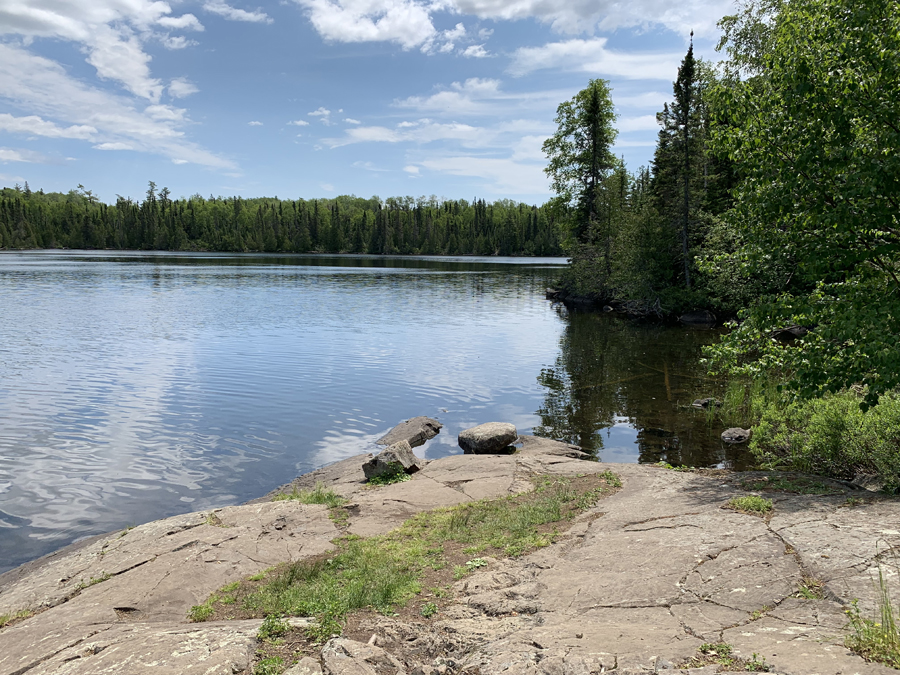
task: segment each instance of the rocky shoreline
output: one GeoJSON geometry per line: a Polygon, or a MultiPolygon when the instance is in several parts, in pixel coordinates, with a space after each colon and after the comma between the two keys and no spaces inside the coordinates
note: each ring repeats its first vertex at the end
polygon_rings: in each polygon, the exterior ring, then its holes
{"type": "Polygon", "coordinates": [[[900,501],[824,479],[784,474],[677,471],[654,466],[592,463],[576,446],[520,435],[513,454],[463,454],[421,463],[408,481],[374,488],[365,484],[362,465],[373,458],[362,454],[302,476],[272,493],[247,504],[181,515],[87,540],[0,576],[0,615],[20,616],[0,631],[0,675],[59,675],[172,673],[251,674],[261,620],[189,623],[188,612],[219,588],[276,565],[328,553],[341,532],[367,537],[387,532],[421,511],[532,490],[535,476],[576,476],[613,470],[623,487],[578,517],[559,542],[518,559],[496,560],[455,583],[453,603],[432,620],[417,622],[373,615],[357,626],[352,637],[335,638],[288,671],[293,675],[444,675],[469,674],[588,675],[594,673],[729,672],[727,664],[697,661],[703,645],[726,642],[738,658],[764,663],[772,672],[811,675],[892,673],[897,670],[867,662],[844,647],[848,606],[855,599],[866,616],[876,612],[878,568],[881,564],[894,597],[900,599],[900,579],[888,562],[900,551],[900,501]],[[324,506],[272,500],[275,494],[311,488],[321,482],[348,500],[346,522],[340,530],[324,506]],[[763,517],[723,507],[733,498],[750,495],[769,498],[775,507],[763,517]]]}

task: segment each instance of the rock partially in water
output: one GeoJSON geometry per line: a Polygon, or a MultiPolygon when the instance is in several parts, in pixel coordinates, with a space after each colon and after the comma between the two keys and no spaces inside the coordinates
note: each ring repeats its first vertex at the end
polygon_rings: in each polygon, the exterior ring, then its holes
{"type": "Polygon", "coordinates": [[[417,472],[421,469],[423,462],[413,454],[410,444],[405,439],[393,444],[362,465],[363,470],[366,480],[387,474],[393,474],[398,464],[402,466],[403,470],[410,474],[417,472]]]}
{"type": "Polygon", "coordinates": [[[707,310],[699,310],[697,311],[688,312],[680,316],[678,320],[682,323],[687,325],[713,327],[717,322],[717,318],[713,313],[707,310]]]}
{"type": "Polygon", "coordinates": [[[751,436],[752,431],[748,429],[734,428],[730,428],[721,433],[721,438],[724,443],[737,444],[748,442],[751,436]]]}
{"type": "Polygon", "coordinates": [[[692,407],[697,408],[704,409],[708,409],[712,407],[721,407],[722,402],[714,398],[704,398],[702,399],[697,399],[692,402],[692,407]]]}
{"type": "Polygon", "coordinates": [[[435,419],[423,416],[419,416],[403,422],[396,426],[384,436],[376,441],[377,445],[389,446],[402,441],[407,441],[412,448],[423,445],[426,441],[436,436],[440,431],[443,425],[435,419]]]}
{"type": "Polygon", "coordinates": [[[466,454],[492,454],[501,452],[517,440],[518,434],[514,425],[509,423],[490,422],[465,430],[459,434],[458,443],[466,454]]]}

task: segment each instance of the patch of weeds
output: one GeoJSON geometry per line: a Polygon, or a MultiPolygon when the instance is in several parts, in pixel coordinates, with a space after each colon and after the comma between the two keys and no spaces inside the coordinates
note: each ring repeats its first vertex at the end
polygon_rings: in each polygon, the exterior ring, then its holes
{"type": "Polygon", "coordinates": [[[853,497],[848,497],[845,501],[841,506],[843,507],[852,508],[869,503],[869,500],[861,498],[853,497]]]}
{"type": "Polygon", "coordinates": [[[388,465],[389,471],[378,476],[374,476],[368,480],[368,484],[374,486],[383,486],[407,481],[411,480],[412,476],[406,472],[403,466],[398,462],[393,462],[388,465]]]}
{"type": "Polygon", "coordinates": [[[766,605],[757,610],[753,611],[750,616],[750,621],[756,621],[763,617],[767,612],[771,611],[772,607],[766,605]]]}
{"type": "Polygon", "coordinates": [[[96,577],[91,577],[86,581],[82,579],[75,587],[75,592],[80,591],[110,579],[114,575],[104,572],[96,577]]]}
{"type": "Polygon", "coordinates": [[[451,591],[447,588],[443,587],[433,587],[428,590],[437,598],[443,598],[451,596],[451,591]]]}
{"type": "Polygon", "coordinates": [[[620,477],[612,471],[607,470],[598,475],[599,477],[606,481],[608,486],[614,488],[620,488],[622,484],[620,477]]]}
{"type": "Polygon", "coordinates": [[[763,516],[771,512],[774,506],[772,501],[759,496],[751,495],[753,496],[736,497],[729,500],[724,506],[725,508],[752,515],[763,516]]]}
{"type": "Polygon", "coordinates": [[[663,468],[679,472],[690,472],[694,470],[694,467],[682,466],[678,466],[672,465],[665,461],[659,461],[654,465],[663,468]]]}
{"type": "Polygon", "coordinates": [[[284,636],[291,628],[290,624],[283,620],[280,615],[272,614],[266,616],[258,630],[257,639],[264,641],[270,641],[284,636]]]}
{"type": "Polygon", "coordinates": [[[425,618],[429,618],[435,615],[438,611],[438,607],[435,603],[431,602],[426,602],[422,607],[420,611],[421,615],[425,618]]]}
{"type": "Polygon", "coordinates": [[[743,489],[754,491],[772,491],[794,493],[798,494],[819,495],[838,494],[844,491],[822,482],[806,477],[799,476],[795,477],[787,476],[765,476],[755,480],[742,481],[740,484],[743,489]]]}
{"type": "Polygon", "coordinates": [[[879,620],[873,620],[862,616],[858,606],[858,601],[854,600],[847,613],[853,633],[845,639],[845,646],[868,661],[880,663],[900,670],[900,609],[892,603],[882,569],[879,567],[878,589],[879,593],[878,600],[879,620]]]}
{"type": "Polygon", "coordinates": [[[825,585],[823,581],[807,575],[804,575],[799,585],[796,597],[807,599],[824,599],[824,589],[825,585]]]}
{"type": "Polygon", "coordinates": [[[272,567],[250,576],[247,579],[250,581],[259,581],[263,579],[276,568],[272,567]]]}
{"type": "Polygon", "coordinates": [[[228,527],[215,512],[211,512],[207,517],[204,522],[207,525],[224,528],[228,527]]]}
{"type": "Polygon", "coordinates": [[[34,614],[34,612],[30,610],[20,610],[20,611],[8,614],[0,615],[0,629],[24,619],[28,618],[34,614]]]}
{"type": "Polygon", "coordinates": [[[281,657],[268,657],[261,660],[257,663],[253,670],[253,675],[280,675],[284,668],[284,661],[281,657]]]}
{"type": "MultiPolygon", "coordinates": [[[[245,581],[237,593],[238,607],[225,608],[221,601],[222,590],[191,612],[191,619],[264,617],[270,615],[314,617],[316,622],[303,633],[311,643],[320,643],[341,632],[349,615],[365,609],[392,616],[397,610],[419,614],[419,607],[404,608],[424,587],[444,587],[472,571],[488,564],[487,556],[498,557],[521,555],[552,543],[557,537],[557,525],[577,516],[588,492],[597,497],[614,491],[604,477],[592,475],[579,479],[552,477],[542,483],[544,489],[493,500],[484,500],[418,514],[390,533],[365,539],[350,534],[334,540],[335,550],[326,554],[283,565],[257,581],[245,581]],[[463,548],[484,551],[485,557],[471,558],[462,552],[463,548]]],[[[440,610],[441,597],[452,595],[447,591],[434,593],[433,603],[440,610]]]]}
{"type": "Polygon", "coordinates": [[[346,528],[349,522],[350,514],[347,509],[340,507],[330,508],[329,517],[338,529],[342,529],[346,528]]]}
{"type": "Polygon", "coordinates": [[[709,665],[719,665],[727,667],[730,671],[741,670],[752,672],[769,672],[769,668],[764,659],[760,659],[755,652],[749,660],[734,655],[732,646],[723,642],[718,643],[704,643],[698,649],[698,654],[682,664],[680,668],[699,668],[709,665]]]}
{"type": "Polygon", "coordinates": [[[325,505],[333,509],[341,506],[345,504],[347,500],[321,482],[317,482],[312,490],[297,490],[295,487],[292,492],[279,494],[273,497],[272,501],[298,501],[304,504],[318,504],[325,505]]]}

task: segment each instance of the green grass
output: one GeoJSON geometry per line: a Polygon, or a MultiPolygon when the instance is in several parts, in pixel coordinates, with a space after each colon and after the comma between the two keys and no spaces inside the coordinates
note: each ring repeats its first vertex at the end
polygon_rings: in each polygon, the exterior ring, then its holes
{"type": "Polygon", "coordinates": [[[804,575],[800,583],[796,596],[805,599],[823,599],[825,596],[824,592],[825,588],[824,582],[808,575],[804,575]]]}
{"type": "Polygon", "coordinates": [[[114,575],[104,572],[96,577],[91,577],[86,581],[82,579],[75,587],[75,591],[80,591],[110,579],[114,575]]]}
{"type": "Polygon", "coordinates": [[[723,642],[717,643],[704,643],[698,649],[699,654],[681,665],[682,668],[702,668],[709,665],[716,665],[723,666],[730,671],[763,672],[769,672],[770,668],[762,658],[754,652],[749,660],[734,655],[732,646],[723,642]]]}
{"type": "MultiPolygon", "coordinates": [[[[443,553],[445,545],[488,551],[493,555],[518,556],[552,543],[556,535],[547,526],[566,521],[595,504],[613,485],[620,485],[618,477],[608,472],[601,475],[607,484],[598,486],[594,479],[584,488],[570,479],[558,477],[538,480],[534,492],[493,500],[484,500],[418,514],[389,534],[365,539],[350,535],[335,540],[336,552],[332,555],[285,565],[248,591],[241,599],[243,609],[259,616],[313,616],[318,623],[309,629],[309,637],[319,642],[340,633],[345,616],[356,610],[370,608],[387,615],[422,591],[420,581],[426,569],[439,570],[448,565],[443,553]]],[[[190,620],[201,621],[210,618],[222,600],[221,591],[190,611],[190,620]]],[[[473,558],[453,570],[459,578],[489,563],[482,558],[473,558]]]]}
{"type": "Polygon", "coordinates": [[[19,610],[21,611],[0,615],[0,630],[13,622],[30,617],[34,613],[30,610],[19,610]]]}
{"type": "Polygon", "coordinates": [[[879,620],[870,619],[862,616],[855,599],[852,604],[851,609],[847,611],[853,633],[845,639],[845,646],[868,661],[880,663],[900,670],[900,617],[900,608],[893,605],[883,573],[879,566],[878,597],[879,620]]]}
{"type": "Polygon", "coordinates": [[[278,656],[272,657],[264,658],[257,663],[253,670],[253,675],[280,675],[284,669],[284,660],[278,656]]]}
{"type": "Polygon", "coordinates": [[[763,516],[772,511],[773,505],[773,501],[757,496],[745,496],[743,497],[736,497],[731,499],[726,503],[725,508],[753,515],[763,516]]]}
{"type": "Polygon", "coordinates": [[[274,497],[272,501],[298,501],[304,504],[319,504],[328,506],[330,508],[336,508],[341,506],[346,503],[346,499],[337,494],[333,489],[326,487],[322,482],[317,482],[314,488],[310,490],[297,490],[295,487],[292,492],[279,494],[274,497]]]}
{"type": "Polygon", "coordinates": [[[412,476],[406,472],[402,465],[398,462],[394,462],[389,465],[389,472],[371,478],[367,481],[369,485],[378,486],[383,486],[407,481],[411,480],[412,476]]]}
{"type": "Polygon", "coordinates": [[[658,461],[655,465],[665,469],[672,470],[678,472],[691,472],[694,467],[682,466],[675,466],[665,461],[658,461]]]}
{"type": "Polygon", "coordinates": [[[435,603],[431,602],[427,602],[422,606],[421,611],[421,615],[425,618],[429,618],[435,615],[438,611],[438,607],[435,603]]]}

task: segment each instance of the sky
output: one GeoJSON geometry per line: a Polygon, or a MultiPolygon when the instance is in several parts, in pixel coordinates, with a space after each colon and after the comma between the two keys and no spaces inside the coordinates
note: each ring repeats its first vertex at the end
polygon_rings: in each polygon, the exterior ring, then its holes
{"type": "Polygon", "coordinates": [[[541,204],[551,196],[541,144],[555,130],[556,108],[596,78],[608,79],[618,115],[615,151],[632,171],[651,162],[658,128],[654,115],[672,96],[672,83],[694,30],[695,54],[716,61],[717,20],[735,10],[728,0],[17,0],[0,0],[0,185],[29,184],[30,188],[66,192],[80,184],[110,204],[118,195],[142,199],[150,180],[174,195],[313,198],[341,195],[505,199],[541,204]]]}

